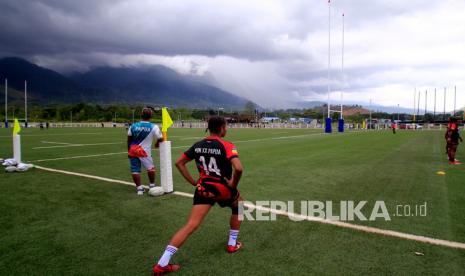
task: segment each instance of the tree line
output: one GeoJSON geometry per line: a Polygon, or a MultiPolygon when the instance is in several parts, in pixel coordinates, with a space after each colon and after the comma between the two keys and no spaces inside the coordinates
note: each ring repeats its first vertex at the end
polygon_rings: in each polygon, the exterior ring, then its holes
{"type": "MultiPolygon", "coordinates": [[[[42,106],[32,106],[28,108],[28,121],[41,122],[39,121],[62,122],[117,122],[119,123],[137,121],[140,119],[140,113],[144,105],[103,105],[88,103],[79,103],[77,104],[66,104],[50,106],[46,107],[42,106]]],[[[267,110],[257,107],[253,102],[248,102],[242,110],[208,109],[170,108],[168,110],[173,120],[182,121],[203,120],[209,116],[219,114],[225,116],[250,115],[255,118],[268,117],[277,117],[285,122],[291,118],[305,118],[316,119],[322,121],[326,116],[326,107],[322,106],[304,109],[291,109],[267,110]]],[[[392,114],[384,112],[372,112],[372,118],[379,118],[396,120],[398,118],[401,120],[413,120],[412,114],[392,114]]],[[[10,121],[15,117],[23,121],[25,115],[24,108],[17,105],[13,105],[8,108],[8,117],[10,121]]],[[[432,114],[417,116],[417,121],[433,122],[434,120],[440,121],[447,119],[450,114],[436,114],[435,120],[432,114]]],[[[369,118],[369,114],[363,113],[356,113],[349,116],[345,116],[345,121],[349,123],[360,123],[369,118]]],[[[154,116],[154,121],[161,121],[161,110],[155,109],[154,116]]],[[[339,112],[332,114],[333,121],[339,119],[339,112]]],[[[344,109],[357,108],[361,108],[361,106],[349,106],[344,109]]],[[[455,115],[462,118],[463,114],[462,110],[455,115]]],[[[4,122],[4,111],[0,116],[0,120],[4,122]]]]}

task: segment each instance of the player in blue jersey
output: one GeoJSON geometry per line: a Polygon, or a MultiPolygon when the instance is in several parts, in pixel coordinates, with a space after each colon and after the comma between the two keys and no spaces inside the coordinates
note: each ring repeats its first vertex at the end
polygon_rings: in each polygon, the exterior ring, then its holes
{"type": "Polygon", "coordinates": [[[127,141],[129,161],[133,180],[136,186],[138,195],[143,195],[144,189],[141,183],[141,178],[140,176],[142,164],[147,171],[149,182],[149,187],[151,188],[155,187],[155,168],[151,154],[151,150],[154,139],[156,140],[155,147],[157,147],[162,140],[162,134],[158,126],[150,122],[152,115],[152,110],[149,108],[143,108],[141,115],[142,121],[132,124],[128,131],[128,137],[127,141]]]}

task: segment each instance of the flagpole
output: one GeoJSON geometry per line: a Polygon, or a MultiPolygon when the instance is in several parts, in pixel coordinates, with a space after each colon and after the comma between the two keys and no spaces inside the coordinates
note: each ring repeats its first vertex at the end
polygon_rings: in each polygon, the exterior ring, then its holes
{"type": "Polygon", "coordinates": [[[5,128],[8,128],[8,116],[7,112],[8,108],[8,82],[6,78],[5,79],[5,128]]]}
{"type": "Polygon", "coordinates": [[[416,120],[416,88],[415,86],[414,94],[413,109],[413,122],[417,121],[416,120]]]}
{"type": "Polygon", "coordinates": [[[434,107],[433,118],[433,122],[435,122],[436,108],[436,89],[435,87],[434,94],[434,107]]]}
{"type": "Polygon", "coordinates": [[[25,79],[25,126],[27,127],[28,118],[27,113],[27,82],[25,79]]]}
{"type": "Polygon", "coordinates": [[[456,112],[456,86],[454,86],[454,105],[453,116],[455,116],[456,112]]]}
{"type": "Polygon", "coordinates": [[[370,99],[369,108],[369,120],[370,124],[369,125],[369,129],[372,129],[372,107],[371,109],[372,103],[372,99],[370,99]]]}
{"type": "Polygon", "coordinates": [[[427,103],[428,93],[426,89],[425,92],[425,114],[424,112],[425,119],[426,121],[427,107],[427,103]]]}
{"type": "Polygon", "coordinates": [[[444,88],[444,96],[443,111],[443,120],[446,120],[446,93],[447,91],[445,86],[444,88]]]}
{"type": "Polygon", "coordinates": [[[418,91],[418,97],[417,101],[418,99],[417,108],[417,116],[419,119],[420,115],[420,111],[419,113],[420,107],[420,103],[421,93],[422,92],[418,91]]]}

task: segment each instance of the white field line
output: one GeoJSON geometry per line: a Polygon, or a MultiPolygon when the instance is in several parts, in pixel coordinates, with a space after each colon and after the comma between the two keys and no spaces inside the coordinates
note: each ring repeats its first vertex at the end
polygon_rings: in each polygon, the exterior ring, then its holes
{"type": "MultiPolygon", "coordinates": [[[[115,152],[113,153],[106,153],[100,154],[84,155],[76,156],[64,157],[45,159],[36,160],[30,161],[31,163],[38,162],[54,161],[63,160],[73,159],[86,158],[98,157],[102,156],[113,155],[121,154],[125,154],[128,152],[115,152]]],[[[325,133],[314,133],[312,134],[308,134],[292,136],[273,137],[267,138],[256,139],[246,140],[240,140],[235,142],[236,143],[253,142],[258,142],[268,140],[275,140],[289,138],[299,138],[307,136],[317,135],[321,135],[325,133]]],[[[185,145],[181,146],[175,146],[171,148],[173,149],[187,149],[192,145],[185,145]]],[[[357,131],[355,131],[350,132],[353,133],[357,131]]]]}
{"type": "MultiPolygon", "coordinates": [[[[289,212],[265,207],[252,204],[243,204],[247,207],[278,215],[296,218],[312,222],[317,222],[323,224],[327,224],[343,228],[346,228],[362,232],[397,238],[446,247],[460,249],[465,249],[465,243],[451,241],[439,239],[423,236],[382,229],[378,228],[348,223],[346,222],[336,221],[310,216],[306,216],[299,214],[289,212]]],[[[47,171],[82,177],[108,182],[121,184],[130,186],[134,186],[134,184],[130,182],[85,174],[37,166],[35,168],[47,171]]],[[[174,192],[173,194],[180,196],[192,198],[192,194],[181,192],[174,192]]],[[[149,187],[145,186],[143,187],[147,188],[149,187]]]]}
{"type": "MultiPolygon", "coordinates": [[[[21,134],[22,137],[33,137],[37,136],[39,137],[56,136],[65,136],[82,135],[101,135],[104,133],[64,133],[60,134],[25,134],[21,134]]],[[[0,136],[0,138],[10,138],[13,136],[11,135],[3,135],[5,136],[0,136]]]]}
{"type": "MultiPolygon", "coordinates": [[[[72,159],[89,158],[96,157],[107,156],[123,154],[127,154],[127,151],[122,151],[124,152],[118,152],[108,153],[98,154],[84,155],[76,156],[62,157],[56,158],[42,159],[30,161],[27,161],[31,163],[42,162],[50,161],[67,160],[72,159]]],[[[182,148],[186,148],[189,146],[179,146],[175,147],[172,147],[172,149],[182,148]]]]}
{"type": "Polygon", "coordinates": [[[187,140],[202,139],[206,137],[187,137],[179,139],[180,140],[187,140]]]}
{"type": "Polygon", "coordinates": [[[47,144],[51,144],[66,145],[71,145],[72,143],[54,142],[50,141],[41,141],[41,143],[47,144]]]}
{"type": "Polygon", "coordinates": [[[35,150],[40,149],[60,148],[73,147],[78,147],[93,146],[108,145],[123,144],[123,142],[113,142],[109,143],[103,143],[85,144],[71,144],[52,146],[44,146],[31,148],[35,150]]]}
{"type": "Polygon", "coordinates": [[[270,140],[290,139],[293,138],[301,138],[311,136],[321,135],[325,135],[325,133],[312,133],[310,134],[306,134],[290,136],[271,137],[267,138],[261,138],[246,140],[240,140],[232,142],[234,143],[239,143],[254,142],[258,142],[270,140]]]}
{"type": "Polygon", "coordinates": [[[42,159],[30,161],[27,162],[33,163],[50,161],[67,160],[73,159],[88,158],[104,156],[108,156],[122,154],[127,154],[127,151],[123,151],[125,152],[119,152],[107,153],[99,154],[85,155],[77,156],[63,157],[46,159],[42,159]]]}

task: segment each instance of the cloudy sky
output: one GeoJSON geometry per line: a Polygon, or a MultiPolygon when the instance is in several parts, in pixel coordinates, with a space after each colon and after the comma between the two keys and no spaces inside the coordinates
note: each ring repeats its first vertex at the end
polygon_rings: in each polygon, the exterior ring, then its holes
{"type": "MultiPolygon", "coordinates": [[[[136,0],[83,0],[77,1],[55,0],[1,0],[0,5],[0,56],[21,56],[39,64],[64,73],[87,70],[94,66],[136,66],[148,64],[160,64],[168,66],[183,74],[212,74],[220,87],[270,108],[296,106],[305,101],[327,100],[328,28],[328,5],[326,0],[136,0]]],[[[448,88],[447,109],[453,109],[453,88],[457,85],[457,107],[465,107],[465,0],[332,0],[331,7],[331,102],[340,102],[340,90],[344,91],[344,102],[366,104],[371,100],[380,105],[412,107],[415,88],[422,91],[422,106],[424,106],[424,92],[428,90],[428,103],[432,108],[434,87],[438,89],[438,106],[442,107],[444,86],[448,88]],[[345,13],[345,74],[341,72],[342,13],[345,13]]]]}

